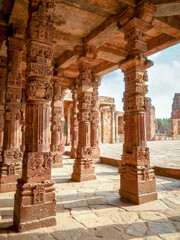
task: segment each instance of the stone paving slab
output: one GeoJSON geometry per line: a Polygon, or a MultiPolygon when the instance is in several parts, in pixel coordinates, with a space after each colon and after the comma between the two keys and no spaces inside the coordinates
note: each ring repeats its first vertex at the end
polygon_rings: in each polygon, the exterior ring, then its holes
{"type": "Polygon", "coordinates": [[[109,166],[102,164],[96,164],[96,171],[97,179],[92,181],[77,183],[70,180],[74,160],[65,155],[63,161],[64,167],[60,169],[52,169],[52,176],[56,183],[57,203],[57,226],[48,228],[39,229],[24,233],[16,233],[12,227],[13,203],[14,193],[10,193],[0,194],[0,215],[2,219],[0,221],[0,240],[88,240],[97,240],[101,239],[106,240],[142,240],[172,240],[180,240],[180,180],[163,177],[157,177],[157,186],[159,199],[153,202],[147,203],[140,205],[134,205],[122,202],[118,194],[120,185],[120,176],[116,167],[109,166]]]}
{"type": "MultiPolygon", "coordinates": [[[[150,158],[151,164],[152,166],[156,166],[180,169],[180,140],[174,140],[170,141],[148,141],[147,144],[150,150],[150,158]]],[[[100,144],[100,156],[105,157],[111,158],[119,160],[121,159],[123,143],[121,142],[122,143],[108,144],[100,144]]]]}

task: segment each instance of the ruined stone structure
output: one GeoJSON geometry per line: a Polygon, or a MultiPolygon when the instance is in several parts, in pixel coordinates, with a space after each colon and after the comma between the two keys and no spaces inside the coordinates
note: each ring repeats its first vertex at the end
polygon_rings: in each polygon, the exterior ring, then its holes
{"type": "MultiPolygon", "coordinates": [[[[103,75],[119,68],[123,70],[125,83],[124,102],[124,117],[116,115],[113,103],[110,108],[111,120],[111,134],[109,138],[112,143],[116,141],[118,131],[122,135],[123,129],[117,131],[117,125],[124,122],[124,140],[120,194],[123,199],[139,204],[157,199],[156,186],[156,179],[153,170],[150,166],[149,150],[146,144],[146,112],[148,108],[147,89],[146,83],[148,80],[147,69],[154,64],[147,59],[149,55],[180,42],[179,17],[178,9],[173,0],[154,0],[150,1],[114,0],[95,1],[89,0],[78,1],[31,0],[27,1],[15,0],[3,0],[0,4],[0,119],[0,148],[1,152],[0,167],[0,192],[16,190],[14,205],[14,224],[18,231],[26,231],[32,229],[56,225],[55,210],[56,204],[54,182],[51,178],[51,166],[62,167],[62,154],[64,150],[63,132],[64,112],[66,112],[68,127],[71,123],[69,111],[73,111],[72,130],[72,154],[75,158],[72,176],[73,182],[96,179],[94,161],[99,156],[98,137],[98,125],[100,115],[98,109],[98,89],[103,75]],[[64,97],[66,90],[71,90],[73,94],[73,103],[69,105],[64,105],[64,97]],[[23,160],[22,167],[20,159],[23,154],[23,160]]],[[[69,145],[71,133],[68,128],[66,143],[69,145]]],[[[105,121],[103,108],[101,118],[105,121]]],[[[101,137],[104,134],[101,126],[101,137]]]]}
{"type": "Polygon", "coordinates": [[[179,139],[180,137],[180,93],[175,93],[174,100],[173,98],[172,110],[171,117],[169,121],[169,135],[174,139],[179,139]]]}

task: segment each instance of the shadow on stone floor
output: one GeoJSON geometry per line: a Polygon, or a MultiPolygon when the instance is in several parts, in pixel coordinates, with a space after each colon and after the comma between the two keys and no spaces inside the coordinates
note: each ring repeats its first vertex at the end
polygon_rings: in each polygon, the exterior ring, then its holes
{"type": "Polygon", "coordinates": [[[165,234],[166,237],[171,236],[170,240],[171,239],[175,240],[179,240],[180,238],[179,232],[176,227],[173,223],[173,219],[169,218],[167,220],[162,218],[160,222],[158,221],[134,222],[130,224],[114,224],[114,223],[106,225],[89,228],[84,227],[82,224],[78,223],[78,227],[73,227],[69,226],[70,229],[67,229],[67,226],[63,225],[63,222],[59,221],[59,225],[54,227],[46,228],[39,229],[23,233],[16,233],[15,229],[11,226],[4,228],[0,228],[0,239],[2,240],[6,239],[11,240],[30,240],[28,239],[38,240],[85,240],[83,239],[90,240],[97,240],[101,239],[112,240],[119,240],[123,239],[127,240],[134,239],[140,239],[148,237],[155,237],[153,239],[169,239],[167,238],[158,238],[161,234],[165,234]]]}

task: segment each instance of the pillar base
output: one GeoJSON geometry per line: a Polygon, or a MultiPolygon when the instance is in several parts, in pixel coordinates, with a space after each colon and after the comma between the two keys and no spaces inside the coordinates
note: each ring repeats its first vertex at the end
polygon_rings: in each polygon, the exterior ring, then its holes
{"type": "Polygon", "coordinates": [[[22,179],[18,180],[17,190],[15,195],[14,206],[14,225],[18,232],[22,232],[43,227],[47,227],[56,225],[56,205],[55,194],[54,181],[50,180],[44,181],[40,183],[24,183],[22,179]]]}
{"type": "Polygon", "coordinates": [[[122,198],[127,200],[136,204],[140,204],[155,200],[157,200],[156,183],[156,178],[154,172],[154,170],[150,167],[149,166],[145,167],[141,166],[141,167],[128,164],[122,164],[121,169],[121,188],[119,192],[122,198]]]}
{"type": "Polygon", "coordinates": [[[0,193],[7,192],[17,191],[16,190],[17,186],[17,179],[21,178],[22,169],[22,165],[21,163],[7,164],[2,162],[1,164],[0,162],[0,193]]]}
{"type": "Polygon", "coordinates": [[[159,199],[158,198],[158,196],[156,192],[150,193],[139,195],[135,195],[133,194],[120,189],[119,191],[120,197],[121,195],[122,200],[129,202],[131,202],[139,205],[145,203],[159,199]]]}
{"type": "Polygon", "coordinates": [[[100,151],[99,147],[92,147],[92,158],[94,163],[100,162],[100,151]]]}
{"type": "Polygon", "coordinates": [[[84,181],[95,180],[96,179],[96,175],[94,174],[82,174],[80,175],[76,173],[72,173],[71,178],[74,182],[75,181],[79,182],[84,181]]]}
{"type": "Polygon", "coordinates": [[[51,217],[47,218],[34,221],[30,221],[25,223],[20,223],[16,222],[16,217],[14,217],[14,223],[15,229],[19,232],[24,232],[40,228],[55,226],[57,225],[56,218],[57,217],[51,217]]]}

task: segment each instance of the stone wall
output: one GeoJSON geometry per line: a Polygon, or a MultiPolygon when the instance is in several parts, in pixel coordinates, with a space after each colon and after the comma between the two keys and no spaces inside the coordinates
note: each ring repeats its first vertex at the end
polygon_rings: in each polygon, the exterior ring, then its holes
{"type": "Polygon", "coordinates": [[[169,121],[169,134],[173,139],[177,139],[180,138],[180,93],[175,93],[175,95],[173,101],[172,108],[171,119],[169,121]]]}

